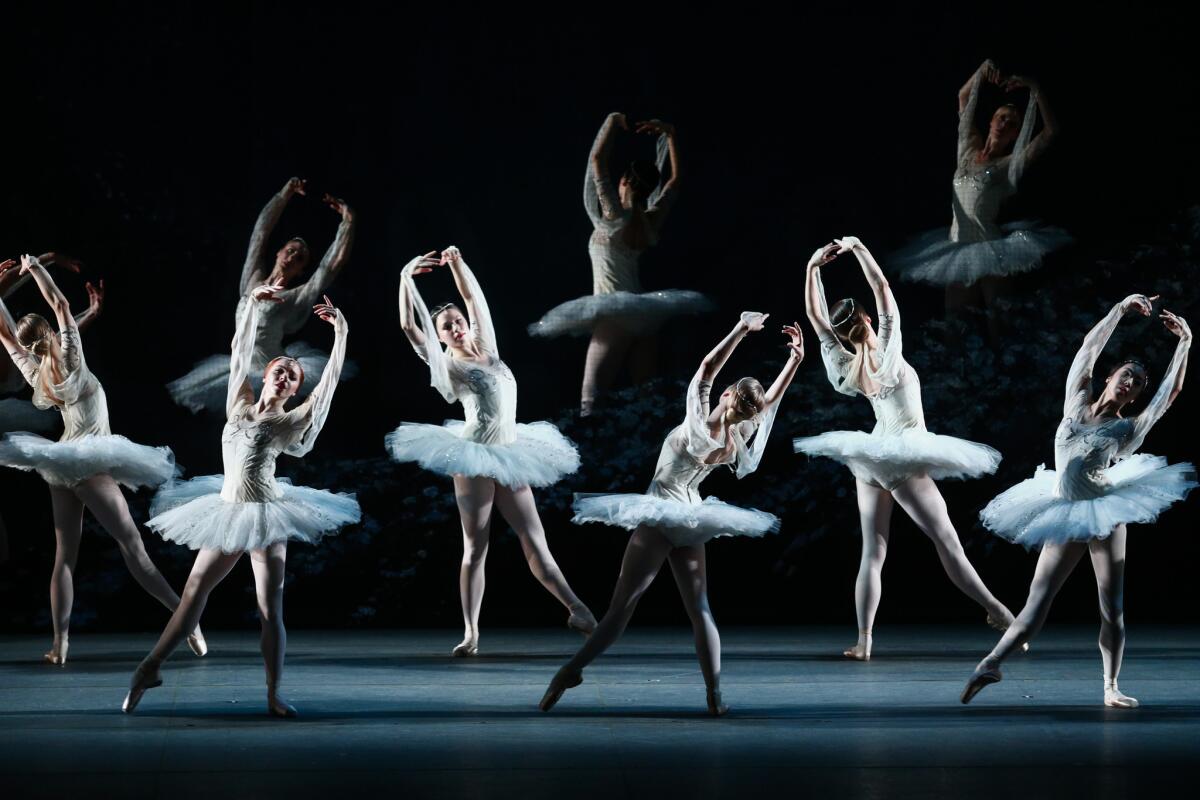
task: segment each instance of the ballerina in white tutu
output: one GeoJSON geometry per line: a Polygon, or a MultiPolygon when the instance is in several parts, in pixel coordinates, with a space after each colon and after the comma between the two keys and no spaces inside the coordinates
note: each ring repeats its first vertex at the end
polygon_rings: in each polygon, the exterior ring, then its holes
{"type": "Polygon", "coordinates": [[[1117,683],[1124,650],[1123,579],[1126,557],[1127,523],[1152,523],[1159,514],[1197,486],[1195,468],[1190,463],[1168,464],[1164,458],[1137,452],[1152,426],[1161,418],[1182,389],[1192,336],[1186,321],[1164,309],[1159,318],[1179,341],[1162,383],[1143,412],[1130,416],[1122,415],[1148,385],[1148,373],[1138,361],[1123,361],[1108,375],[1099,398],[1091,399],[1092,375],[1095,363],[1122,317],[1131,311],[1150,316],[1154,298],[1133,294],[1120,302],[1088,333],[1068,373],[1063,415],[1054,440],[1055,470],[1039,467],[1034,476],[998,495],[980,514],[983,523],[999,537],[1041,550],[1026,605],[992,651],[977,665],[960,698],[966,704],[984,687],[1001,680],[1001,663],[1011,652],[1040,632],[1055,596],[1084,555],[1090,556],[1098,587],[1101,622],[1099,641],[1103,664],[1104,705],[1116,708],[1137,708],[1137,700],[1122,693],[1117,683]]]}
{"type": "Polygon", "coordinates": [[[1057,134],[1057,121],[1037,81],[1019,76],[1004,76],[992,61],[984,61],[958,93],[959,115],[957,165],[953,181],[952,225],[923,234],[891,258],[897,273],[906,279],[945,286],[948,311],[970,305],[991,307],[1001,286],[1000,277],[1037,269],[1045,255],[1071,241],[1069,235],[1061,229],[1027,221],[999,224],[1003,204],[1016,193],[1027,167],[1040,158],[1057,134]],[[975,123],[981,86],[984,82],[1000,85],[1007,93],[1026,88],[1030,93],[1024,111],[1011,104],[1000,105],[991,116],[986,137],[982,136],[975,123]],[[1044,123],[1041,131],[1034,135],[1039,110],[1044,123]]]}
{"type": "MultiPolygon", "coordinates": [[[[56,552],[50,587],[54,644],[43,660],[60,666],[66,663],[69,644],[69,628],[74,596],[73,579],[81,540],[83,511],[89,509],[104,529],[115,539],[127,567],[140,586],[170,610],[181,602],[145,551],[140,533],[131,516],[120,487],[159,486],[177,472],[170,448],[143,446],[111,433],[105,391],[84,360],[79,330],[68,301],[44,267],[32,256],[22,256],[21,273],[31,275],[55,315],[58,332],[40,315],[28,314],[15,323],[0,300],[0,341],[34,393],[33,402],[38,408],[59,410],[65,429],[56,443],[29,432],[8,433],[0,437],[0,466],[37,471],[50,487],[56,542],[56,552]]],[[[199,656],[208,649],[196,624],[187,629],[189,647],[199,656]]]]}
{"type": "Polygon", "coordinates": [[[287,643],[282,613],[287,540],[314,542],[360,520],[360,509],[354,495],[302,487],[275,477],[275,462],[280,454],[302,457],[310,452],[328,416],[345,356],[348,326],[344,317],[326,296],[312,313],[334,327],[335,341],[321,378],[306,399],[288,411],[284,406],[299,390],[306,376],[299,361],[283,355],[267,362],[262,391],[256,399],[250,382],[259,312],[269,303],[280,302],[281,284],[258,286],[240,308],[233,344],[227,400],[227,420],[221,437],[224,474],[205,476],[170,485],[158,492],[151,510],[156,515],[146,524],[166,539],[199,551],[184,590],[183,599],[151,652],[135,670],[122,709],[132,713],[147,690],[161,685],[160,667],[202,616],[209,595],[245,554],[249,552],[255,581],[267,686],[267,710],[274,717],[296,717],[297,711],[278,694],[287,643]]]}
{"type": "MultiPolygon", "coordinates": [[[[265,262],[266,246],[290,199],[307,191],[306,181],[293,177],[265,206],[256,221],[249,245],[239,285],[238,317],[249,302],[249,293],[260,284],[283,286],[275,302],[261,311],[249,373],[253,392],[261,390],[263,370],[270,359],[283,354],[295,359],[309,376],[322,374],[328,359],[328,354],[304,342],[283,343],[284,337],[298,332],[309,319],[311,307],[317,303],[348,262],[354,240],[355,220],[353,211],[344,201],[325,194],[322,201],[341,216],[341,220],[335,238],[311,276],[299,285],[291,286],[303,273],[312,258],[307,242],[299,237],[290,238],[276,253],[271,267],[265,262]]],[[[224,410],[225,396],[230,373],[230,356],[222,354],[208,357],[196,364],[188,374],[170,383],[168,389],[176,403],[196,412],[206,410],[215,413],[224,410]]],[[[353,364],[345,364],[342,379],[353,377],[353,364]]]]}
{"type": "Polygon", "coordinates": [[[629,129],[624,113],[608,115],[593,144],[585,176],[583,205],[594,227],[588,246],[593,276],[593,294],[554,307],[528,329],[532,336],[590,335],[581,393],[581,414],[590,414],[597,396],[610,388],[628,355],[635,384],[653,376],[655,344],[652,336],[666,317],[709,310],[713,304],[699,292],[674,289],[644,292],[639,277],[639,256],[656,243],[666,216],[677,194],[681,174],[675,128],[656,119],[635,124],[636,133],[658,135],[656,162],[633,160],[614,190],[609,171],[609,153],[616,128],[629,129]],[[669,155],[670,177],[663,173],[669,155]]]}
{"type": "Polygon", "coordinates": [[[574,523],[599,522],[633,531],[625,552],[618,581],[608,610],[582,649],[556,673],[539,705],[543,711],[551,710],[565,691],[582,683],[582,670],[620,638],[638,603],[666,560],[670,563],[682,599],[693,626],[696,648],[706,687],[708,712],[716,716],[728,712],[720,691],[720,639],[707,597],[705,542],[717,536],[761,536],[778,530],[780,520],[770,513],[728,505],[711,497],[701,500],[698,485],[718,466],[728,466],[741,479],[757,469],[781,400],[803,358],[803,337],[798,325],[782,327],[791,352],[779,376],[767,392],[755,378],[743,378],[725,388],[714,407],[710,400],[712,385],[721,368],[747,333],[761,330],[768,315],[746,312],[731,332],[705,357],[687,389],[685,420],[668,434],[662,447],[651,484],[645,494],[576,495],[574,523]]]}
{"type": "Polygon", "coordinates": [[[839,431],[794,440],[795,451],[832,458],[846,465],[855,478],[863,541],[862,554],[855,595],[859,636],[856,645],[843,653],[846,657],[867,662],[871,658],[873,625],[882,590],[881,573],[889,542],[891,513],[897,503],[932,541],[947,575],[958,588],[986,609],[988,623],[999,630],[1009,626],[1012,613],[990,593],[968,560],[935,481],[947,478],[971,478],[994,472],[1001,459],[999,452],[982,444],[927,432],[924,420],[919,376],[904,359],[898,308],[886,277],[866,247],[856,237],[845,237],[817,250],[807,265],[806,304],[809,320],[817,332],[828,377],[835,390],[849,396],[861,395],[869,399],[877,420],[873,432],[839,431]],[[878,331],[874,330],[865,308],[853,299],[843,299],[828,311],[820,268],[847,251],[856,256],[871,287],[879,320],[878,331]]]}
{"type": "Polygon", "coordinates": [[[465,630],[464,638],[451,652],[457,657],[478,655],[479,619],[485,584],[484,572],[493,509],[498,510],[517,535],[530,568],[537,580],[569,610],[568,627],[587,635],[597,623],[585,604],[574,594],[550,552],[531,488],[548,486],[579,469],[577,448],[550,423],[516,424],[517,388],[514,376],[501,359],[489,308],[478,282],[456,247],[450,247],[439,255],[434,251],[412,260],[402,271],[399,298],[401,325],[415,352],[430,367],[431,383],[448,403],[462,402],[466,422],[448,421],[444,426],[404,423],[385,438],[388,451],[397,462],[415,461],[427,470],[452,477],[463,530],[464,555],[460,571],[460,590],[465,630]],[[417,290],[413,277],[447,264],[468,313],[450,302],[429,311],[417,290]]]}

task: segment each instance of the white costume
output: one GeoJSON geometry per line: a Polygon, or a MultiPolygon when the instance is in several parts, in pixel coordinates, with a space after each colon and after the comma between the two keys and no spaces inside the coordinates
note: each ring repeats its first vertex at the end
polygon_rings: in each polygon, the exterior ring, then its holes
{"type": "MultiPolygon", "coordinates": [[[[924,474],[933,479],[976,477],[996,470],[1002,456],[991,447],[954,437],[927,432],[924,421],[919,376],[903,358],[899,313],[891,314],[879,314],[877,365],[863,351],[857,355],[846,350],[834,335],[821,333],[821,353],[828,379],[838,392],[851,396],[862,394],[870,401],[877,421],[871,433],[856,431],[836,431],[794,440],[794,450],[813,456],[826,456],[845,464],[858,479],[890,491],[910,478],[924,474]],[[864,372],[878,386],[876,393],[868,396],[861,388],[861,376],[864,372]]],[[[824,289],[817,269],[814,278],[824,305],[824,289]]],[[[828,309],[823,309],[824,317],[828,320],[828,309]]]]}
{"type": "Polygon", "coordinates": [[[725,429],[725,435],[733,439],[733,456],[728,460],[706,463],[711,454],[726,450],[728,440],[715,440],[709,434],[707,419],[711,411],[710,400],[711,382],[703,381],[698,373],[687,388],[685,421],[669,433],[662,446],[651,484],[645,494],[576,494],[574,523],[598,522],[632,530],[644,525],[658,529],[675,547],[696,545],[718,536],[744,535],[756,537],[779,530],[780,520],[770,513],[726,504],[712,497],[702,499],[697,491],[700,484],[717,466],[729,466],[740,479],[752,473],[760,462],[778,407],[778,400],[761,412],[757,421],[743,421],[725,429]]]}
{"type": "Polygon", "coordinates": [[[1093,422],[1085,421],[1090,403],[1088,386],[1095,362],[1123,315],[1120,303],[1110,311],[1095,342],[1084,343],[1069,372],[1063,417],[1054,440],[1055,470],[1039,467],[1033,477],[1017,484],[993,499],[979,515],[984,524],[997,535],[1034,549],[1044,544],[1107,538],[1115,526],[1126,523],[1148,523],[1197,486],[1195,467],[1189,463],[1169,465],[1163,457],[1136,453],[1150,429],[1167,410],[1174,384],[1191,342],[1181,338],[1165,378],[1146,408],[1138,416],[1093,422]]]}
{"type": "Polygon", "coordinates": [[[392,457],[399,462],[415,461],[428,470],[448,476],[488,477],[510,488],[548,486],[579,469],[580,461],[576,447],[548,422],[516,423],[517,387],[514,376],[499,355],[493,324],[484,295],[469,267],[463,261],[460,272],[470,286],[476,313],[470,323],[475,341],[489,360],[485,363],[451,357],[443,350],[429,313],[413,281],[413,265],[409,265],[402,274],[401,304],[410,300],[424,335],[424,346],[413,346],[419,357],[429,365],[432,385],[448,403],[462,402],[466,422],[448,421],[442,426],[406,422],[386,437],[386,446],[392,457]]]}
{"type": "Polygon", "coordinates": [[[259,549],[293,538],[310,543],[360,519],[360,510],[354,495],[301,487],[275,477],[275,461],[281,453],[301,458],[311,450],[329,412],[345,355],[348,325],[340,312],[335,323],[335,344],[324,371],[308,398],[293,409],[266,417],[255,417],[256,396],[250,391],[247,375],[254,358],[258,310],[268,304],[251,299],[240,305],[227,396],[227,421],[221,434],[224,475],[203,476],[164,487],[155,497],[147,525],[165,538],[193,549],[218,549],[228,554],[259,549]]]}
{"type": "Polygon", "coordinates": [[[888,259],[904,279],[941,285],[970,284],[983,277],[1008,275],[1032,270],[1038,267],[1046,254],[1067,244],[1072,238],[1062,229],[1028,221],[1015,222],[1002,225],[998,222],[1003,203],[1015,194],[1028,162],[1028,151],[1037,117],[1037,90],[1031,91],[1020,132],[1011,153],[982,165],[977,159],[979,151],[974,125],[981,78],[976,74],[967,104],[960,116],[958,133],[957,166],[953,181],[952,226],[924,233],[888,259]]]}
{"type": "MultiPolygon", "coordinates": [[[[533,336],[588,335],[599,320],[614,319],[638,334],[651,333],[667,317],[710,310],[714,305],[703,295],[694,291],[672,289],[644,292],[639,279],[639,259],[643,251],[634,249],[626,243],[624,233],[631,224],[643,225],[646,239],[653,245],[657,240],[658,231],[652,221],[656,213],[665,212],[673,200],[674,192],[664,191],[662,184],[650,195],[646,211],[639,213],[623,207],[609,177],[597,178],[589,158],[584,186],[584,207],[594,227],[588,248],[593,274],[593,294],[569,301],[548,311],[541,320],[529,326],[528,332],[533,336]]],[[[667,138],[664,134],[658,140],[657,164],[662,175],[668,153],[667,138]]],[[[612,123],[610,116],[597,137],[597,141],[605,137],[612,123]]]]}
{"type": "MultiPolygon", "coordinates": [[[[354,223],[344,220],[339,225],[335,238],[313,273],[305,283],[287,289],[274,295],[279,301],[258,310],[259,325],[254,334],[252,360],[247,366],[247,374],[254,394],[261,391],[263,373],[270,359],[286,355],[300,362],[308,379],[301,388],[301,398],[324,370],[330,358],[327,354],[304,342],[283,343],[283,338],[299,331],[306,323],[333,279],[335,265],[349,257],[354,237],[354,223]]],[[[230,355],[218,354],[199,361],[188,374],[168,384],[168,389],[174,401],[194,412],[222,410],[230,377],[230,355]]],[[[264,282],[270,273],[263,260],[267,240],[283,213],[289,198],[281,191],[270,200],[258,217],[251,238],[242,277],[241,294],[237,308],[237,319],[241,318],[253,290],[264,282]]],[[[353,363],[342,364],[342,377],[348,379],[356,374],[353,363]]]]}
{"type": "Polygon", "coordinates": [[[38,409],[59,408],[65,429],[57,443],[27,432],[8,433],[0,439],[0,465],[36,471],[52,486],[72,487],[96,475],[105,474],[127,487],[156,486],[172,478],[178,472],[170,448],[138,445],[123,437],[111,433],[105,394],[100,382],[88,369],[82,350],[79,331],[72,325],[59,332],[64,380],[50,387],[50,391],[60,402],[55,404],[47,395],[41,376],[42,363],[28,351],[12,356],[25,381],[34,389],[33,404],[38,409]]]}

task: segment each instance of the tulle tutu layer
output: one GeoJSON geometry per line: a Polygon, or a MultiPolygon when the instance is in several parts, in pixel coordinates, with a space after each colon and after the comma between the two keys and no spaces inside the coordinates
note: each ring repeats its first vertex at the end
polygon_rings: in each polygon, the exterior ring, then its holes
{"type": "Polygon", "coordinates": [[[998,239],[981,242],[954,242],[949,240],[949,228],[941,228],[918,236],[889,259],[890,267],[905,280],[924,282],[937,285],[962,284],[968,285],[984,277],[1010,275],[1034,270],[1040,266],[1045,255],[1071,242],[1070,234],[1060,228],[1028,221],[1002,225],[1004,236],[998,239]]]}
{"type": "Polygon", "coordinates": [[[0,438],[0,465],[35,471],[51,485],[70,487],[96,475],[107,474],[119,483],[130,488],[159,486],[179,473],[172,451],[166,447],[152,447],[136,444],[124,437],[116,435],[95,436],[91,435],[59,443],[31,433],[9,433],[0,438]]]}
{"type": "Polygon", "coordinates": [[[283,496],[268,502],[228,502],[219,497],[224,479],[222,475],[210,475],[170,484],[156,494],[150,509],[153,517],[145,524],[167,540],[181,544],[191,549],[217,549],[227,553],[256,550],[288,539],[313,543],[343,527],[361,521],[361,511],[354,494],[332,492],[294,485],[286,479],[276,479],[283,496]]]}
{"type": "Polygon", "coordinates": [[[566,302],[548,311],[541,320],[529,326],[528,331],[531,336],[553,337],[563,335],[588,335],[600,319],[617,319],[638,333],[648,333],[671,316],[704,312],[714,308],[713,302],[699,292],[673,289],[638,293],[620,291],[606,294],[590,295],[566,302]]]}
{"type": "Polygon", "coordinates": [[[16,398],[5,398],[0,400],[0,433],[21,431],[30,432],[45,433],[53,430],[62,417],[54,410],[42,410],[35,407],[31,402],[16,398]]]}
{"type": "Polygon", "coordinates": [[[1107,538],[1118,524],[1153,522],[1161,512],[1182,499],[1197,485],[1195,467],[1189,463],[1169,465],[1164,457],[1137,454],[1110,467],[1105,473],[1112,484],[1106,494],[1096,498],[1072,501],[1056,495],[1057,473],[1040,466],[1033,476],[998,495],[979,513],[982,523],[999,537],[1036,549],[1044,544],[1107,538]]]}
{"type": "Polygon", "coordinates": [[[857,478],[890,491],[909,478],[924,474],[935,480],[971,478],[994,472],[1001,460],[1001,454],[991,447],[955,437],[941,435],[910,428],[898,434],[876,434],[857,431],[837,431],[793,440],[794,450],[808,455],[829,457],[846,465],[857,478]]]}
{"type": "Polygon", "coordinates": [[[580,524],[594,522],[633,530],[642,525],[657,528],[677,547],[699,544],[717,536],[745,536],[758,537],[779,531],[780,520],[772,514],[755,509],[747,509],[725,503],[712,497],[695,504],[647,494],[622,493],[618,494],[575,494],[573,523],[580,524]]]}
{"type": "Polygon", "coordinates": [[[558,431],[554,425],[544,422],[517,425],[517,439],[509,444],[482,444],[465,439],[460,436],[465,424],[461,421],[448,421],[442,426],[413,423],[404,423],[385,438],[385,444],[393,459],[400,462],[414,461],[426,469],[446,476],[489,477],[506,486],[516,488],[521,486],[546,487],[579,470],[580,458],[575,445],[558,431]]]}
{"type": "MultiPolygon", "coordinates": [[[[227,353],[208,357],[198,362],[188,374],[166,385],[174,402],[194,412],[207,411],[219,414],[225,412],[230,366],[230,357],[227,353]]],[[[305,379],[296,397],[301,398],[307,395],[317,383],[329,359],[329,355],[304,342],[293,342],[284,347],[284,354],[300,362],[304,370],[305,379]]],[[[340,380],[352,379],[357,373],[357,366],[348,360],[343,367],[340,380]]],[[[249,377],[256,397],[261,391],[263,375],[259,372],[254,372],[249,377]]]]}

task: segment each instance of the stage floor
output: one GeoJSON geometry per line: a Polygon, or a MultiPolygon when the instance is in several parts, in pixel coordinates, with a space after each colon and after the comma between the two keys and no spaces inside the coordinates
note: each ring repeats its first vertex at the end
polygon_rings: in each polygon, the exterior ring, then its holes
{"type": "Polygon", "coordinates": [[[119,713],[130,672],[153,642],[153,635],[76,635],[64,669],[37,662],[50,637],[0,637],[0,792],[4,797],[175,798],[331,796],[367,790],[394,796],[559,798],[728,797],[770,792],[786,797],[891,797],[1128,796],[1182,790],[1200,755],[1200,628],[1133,626],[1120,685],[1144,705],[1133,712],[1104,709],[1096,627],[1048,626],[1029,655],[1009,660],[1004,679],[964,708],[957,697],[974,664],[996,638],[983,624],[972,628],[891,627],[878,629],[874,661],[862,665],[836,656],[852,639],[852,628],[724,629],[724,695],[733,712],[723,719],[709,719],[688,629],[632,629],[548,715],[535,707],[551,676],[580,640],[566,630],[486,630],[479,659],[457,660],[447,657],[458,638],[453,631],[291,632],[284,693],[302,712],[298,720],[280,721],[265,717],[262,667],[254,632],[209,631],[210,656],[198,660],[183,648],[164,669],[164,687],[150,691],[133,717],[119,713]]]}

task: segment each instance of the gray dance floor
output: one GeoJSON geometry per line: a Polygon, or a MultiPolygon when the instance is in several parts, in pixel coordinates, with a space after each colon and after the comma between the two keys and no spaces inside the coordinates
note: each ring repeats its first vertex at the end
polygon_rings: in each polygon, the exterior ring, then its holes
{"type": "Polygon", "coordinates": [[[455,631],[291,632],[285,694],[302,712],[298,720],[278,721],[264,716],[262,668],[253,631],[209,632],[211,655],[201,660],[182,650],[166,667],[163,688],[150,691],[133,717],[118,711],[131,669],[152,643],[152,635],[76,635],[65,669],[37,663],[49,637],[0,637],[0,796],[16,797],[163,798],[350,796],[369,789],[389,797],[494,798],[736,797],[772,792],[785,797],[1118,797],[1179,791],[1200,755],[1200,628],[1133,626],[1121,686],[1144,703],[1137,711],[1105,710],[1101,703],[1101,672],[1094,627],[1048,627],[1030,655],[1010,660],[1005,681],[986,690],[968,708],[958,704],[959,689],[995,636],[982,625],[975,628],[880,628],[874,661],[861,665],[836,657],[854,631],[822,628],[726,629],[724,635],[724,694],[733,712],[723,720],[705,717],[703,687],[687,630],[635,628],[547,715],[535,708],[548,679],[580,640],[567,631],[487,631],[477,660],[453,660],[447,656],[455,631]]]}

